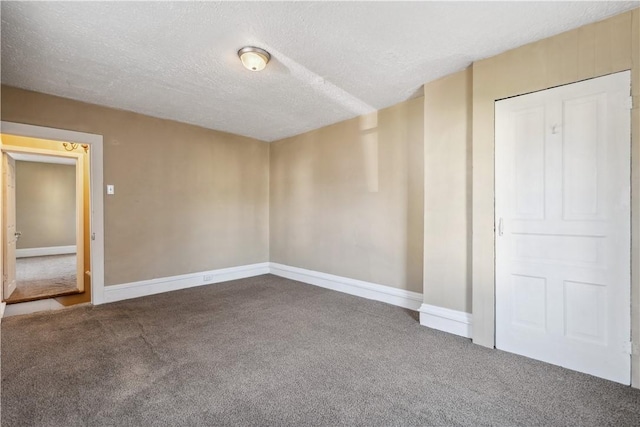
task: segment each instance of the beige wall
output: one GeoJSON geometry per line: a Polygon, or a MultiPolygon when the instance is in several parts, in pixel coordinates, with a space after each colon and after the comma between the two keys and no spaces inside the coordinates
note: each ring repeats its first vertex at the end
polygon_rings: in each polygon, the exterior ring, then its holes
{"type": "Polygon", "coordinates": [[[105,284],[109,285],[268,261],[268,218],[269,146],[264,142],[175,122],[83,103],[53,96],[2,86],[2,120],[104,135],[104,183],[115,185],[116,195],[105,197],[105,284]]]}
{"type": "MultiPolygon", "coordinates": [[[[426,303],[473,313],[473,341],[492,348],[494,344],[494,105],[496,100],[625,70],[632,70],[633,109],[632,114],[632,327],[634,343],[640,342],[640,167],[640,156],[640,8],[627,13],[518,48],[475,63],[467,70],[425,85],[425,279],[424,298],[426,303]],[[472,167],[472,176],[469,180],[469,160],[472,167]]],[[[634,345],[632,381],[635,387],[640,386],[640,347],[634,345]]]]}
{"type": "Polygon", "coordinates": [[[374,113],[279,141],[271,144],[270,220],[271,226],[271,261],[288,265],[386,285],[422,293],[423,188],[423,99],[417,98],[374,113]]]}
{"type": "MultiPolygon", "coordinates": [[[[632,69],[632,91],[634,99],[632,118],[632,317],[633,342],[640,343],[640,212],[640,166],[638,162],[640,151],[640,8],[630,12],[512,50],[500,55],[473,64],[473,265],[473,318],[474,342],[492,347],[494,343],[494,176],[494,101],[500,99],[625,70],[632,69]]],[[[637,388],[640,384],[640,353],[637,347],[633,356],[633,383],[637,388]]]]}
{"type": "Polygon", "coordinates": [[[471,278],[471,112],[472,77],[471,68],[424,85],[424,303],[465,312],[471,312],[472,297],[471,278]]]}
{"type": "Polygon", "coordinates": [[[17,243],[17,249],[59,246],[76,246],[76,210],[75,201],[76,183],[75,166],[69,165],[21,161],[16,161],[16,230],[22,233],[17,243]]]}
{"type": "MultiPolygon", "coordinates": [[[[473,341],[489,347],[494,347],[494,105],[496,100],[626,70],[632,70],[632,324],[633,342],[640,343],[640,165],[637,161],[640,157],[640,8],[627,13],[515,49],[475,63],[469,69],[426,84],[424,89],[425,193],[424,303],[473,313],[473,341]]],[[[632,357],[632,382],[635,387],[640,387],[640,346],[635,344],[632,357]]]]}

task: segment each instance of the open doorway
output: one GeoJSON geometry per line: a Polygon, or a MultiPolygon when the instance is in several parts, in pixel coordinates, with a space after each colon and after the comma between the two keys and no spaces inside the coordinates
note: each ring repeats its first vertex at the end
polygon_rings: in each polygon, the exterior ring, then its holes
{"type": "MultiPolygon", "coordinates": [[[[26,141],[40,148],[47,148],[43,144],[57,144],[59,150],[63,142],[70,143],[73,149],[74,144],[88,145],[89,149],[84,169],[85,191],[84,251],[85,255],[84,293],[79,294],[9,305],[0,301],[0,315],[9,316],[45,310],[54,310],[70,305],[88,302],[95,304],[104,304],[104,225],[103,164],[103,139],[102,135],[20,123],[0,121],[0,147],[7,145],[19,145],[16,141],[26,141]]],[[[3,240],[5,231],[0,225],[0,261],[4,255],[3,240]]],[[[5,275],[0,263],[0,279],[5,275]]],[[[3,208],[2,198],[0,195],[0,213],[3,208]]],[[[1,190],[3,173],[0,173],[0,188],[1,190]]],[[[0,294],[3,289],[0,285],[0,294]]]]}
{"type": "Polygon", "coordinates": [[[6,234],[10,249],[5,252],[9,257],[15,255],[15,259],[6,259],[5,264],[8,275],[8,288],[5,299],[8,304],[81,293],[84,289],[82,269],[83,254],[78,252],[77,239],[82,240],[82,189],[82,182],[77,176],[82,171],[78,167],[76,158],[68,156],[51,156],[22,152],[4,152],[6,178],[4,182],[6,234]],[[15,273],[12,265],[15,261],[15,273]]]}
{"type": "Polygon", "coordinates": [[[88,280],[90,255],[86,253],[89,249],[88,240],[90,231],[88,221],[89,193],[89,146],[3,135],[2,159],[3,163],[3,206],[2,211],[3,249],[3,300],[8,304],[22,303],[53,298],[73,297],[68,303],[89,302],[90,294],[85,295],[85,284],[88,280]]]}

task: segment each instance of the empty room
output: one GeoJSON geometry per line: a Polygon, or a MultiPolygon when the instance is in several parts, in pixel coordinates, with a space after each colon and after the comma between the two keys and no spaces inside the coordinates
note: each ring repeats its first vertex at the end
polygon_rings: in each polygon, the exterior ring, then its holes
{"type": "Polygon", "coordinates": [[[0,415],[2,426],[269,426],[640,425],[640,1],[551,2],[1,2],[0,172],[0,278],[0,415]]]}

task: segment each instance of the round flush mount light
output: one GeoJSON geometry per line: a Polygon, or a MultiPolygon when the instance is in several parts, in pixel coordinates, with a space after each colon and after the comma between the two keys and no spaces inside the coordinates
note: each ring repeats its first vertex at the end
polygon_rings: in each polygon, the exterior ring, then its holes
{"type": "Polygon", "coordinates": [[[238,55],[241,60],[244,67],[251,71],[259,71],[265,68],[271,57],[269,53],[265,50],[260,48],[247,46],[242,48],[238,51],[238,55]]]}

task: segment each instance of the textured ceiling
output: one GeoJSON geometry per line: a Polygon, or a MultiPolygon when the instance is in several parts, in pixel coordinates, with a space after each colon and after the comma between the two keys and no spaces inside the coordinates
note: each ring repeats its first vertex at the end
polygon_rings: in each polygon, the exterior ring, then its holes
{"type": "Polygon", "coordinates": [[[637,7],[638,1],[624,2],[368,2],[255,2],[164,2],[160,3],[84,2],[1,2],[2,29],[2,83],[14,86],[188,123],[270,141],[312,130],[414,97],[424,83],[467,67],[470,62],[637,7]],[[270,51],[273,59],[264,71],[257,73],[244,70],[235,52],[244,45],[260,46],[270,51]]]}

